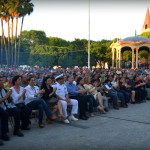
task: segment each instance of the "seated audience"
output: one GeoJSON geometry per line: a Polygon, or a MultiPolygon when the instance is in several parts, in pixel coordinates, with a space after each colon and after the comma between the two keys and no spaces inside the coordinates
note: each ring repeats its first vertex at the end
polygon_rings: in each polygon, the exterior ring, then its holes
{"type": "Polygon", "coordinates": [[[52,109],[52,114],[54,114],[57,110],[58,109],[59,111],[60,116],[59,114],[59,116],[60,118],[65,120],[66,118],[63,114],[62,110],[62,106],[60,101],[58,101],[57,96],[55,92],[56,92],[57,88],[53,88],[51,85],[51,80],[49,76],[47,78],[46,76],[43,80],[41,87],[41,89],[44,89],[45,91],[45,93],[43,93],[42,97],[45,101],[47,104],[47,105],[51,104],[55,105],[53,111],[52,109]]]}
{"type": "Polygon", "coordinates": [[[87,99],[83,96],[78,94],[80,94],[81,93],[83,94],[88,91],[85,89],[81,89],[79,90],[75,84],[73,84],[74,79],[72,75],[71,75],[69,76],[68,77],[68,81],[64,84],[66,85],[69,96],[69,98],[73,99],[77,99],[78,100],[79,108],[79,118],[83,120],[87,120],[88,118],[88,116],[86,115],[87,103],[87,99]]]}
{"type": "Polygon", "coordinates": [[[5,119],[4,124],[6,125],[2,126],[2,129],[4,133],[2,133],[2,137],[4,134],[4,138],[9,139],[8,135],[7,137],[8,127],[8,120],[7,116],[13,116],[14,118],[15,125],[14,126],[14,132],[13,134],[21,137],[24,136],[22,132],[20,130],[20,120],[21,116],[20,118],[21,113],[19,109],[13,104],[11,99],[8,100],[9,96],[11,93],[11,91],[6,92],[8,91],[2,87],[4,87],[3,85],[2,78],[0,78],[0,108],[1,114],[5,114],[4,121],[5,119]]]}
{"type": "Polygon", "coordinates": [[[61,102],[62,106],[63,114],[66,118],[68,117],[67,108],[68,105],[71,105],[72,106],[71,115],[69,117],[69,120],[67,119],[66,120],[65,118],[64,123],[69,123],[71,122],[68,120],[76,121],[79,120],[73,116],[78,113],[78,101],[76,99],[72,99],[69,97],[66,85],[64,83],[64,78],[62,73],[61,75],[57,76],[56,76],[55,80],[56,78],[56,83],[57,84],[53,85],[53,88],[57,88],[56,93],[58,100],[61,102]]]}
{"type": "Polygon", "coordinates": [[[29,85],[24,89],[26,89],[26,93],[25,94],[26,98],[25,99],[25,104],[28,105],[26,106],[30,108],[30,110],[38,109],[39,111],[39,127],[42,128],[44,127],[44,125],[42,121],[43,121],[43,108],[47,117],[47,121],[49,121],[50,122],[55,120],[56,119],[52,114],[47,105],[43,99],[41,97],[42,94],[46,92],[45,91],[44,89],[40,90],[39,89],[37,86],[34,86],[35,81],[33,76],[32,76],[28,78],[29,85]]]}
{"type": "Polygon", "coordinates": [[[97,100],[98,101],[100,110],[102,113],[106,113],[104,109],[102,97],[101,93],[97,91],[97,87],[95,87],[91,84],[89,83],[91,82],[89,76],[86,76],[84,79],[84,84],[85,82],[84,87],[85,89],[89,89],[88,93],[93,95],[96,101],[97,100]]]}
{"type": "Polygon", "coordinates": [[[12,82],[14,86],[10,88],[10,95],[9,95],[12,99],[12,103],[16,105],[16,107],[20,110],[21,114],[21,118],[22,122],[21,127],[22,130],[29,130],[30,128],[29,129],[29,124],[31,124],[30,120],[29,120],[31,112],[31,111],[25,104],[25,95],[26,91],[23,87],[19,86],[21,85],[21,77],[18,75],[17,75],[13,77],[12,82]]]}

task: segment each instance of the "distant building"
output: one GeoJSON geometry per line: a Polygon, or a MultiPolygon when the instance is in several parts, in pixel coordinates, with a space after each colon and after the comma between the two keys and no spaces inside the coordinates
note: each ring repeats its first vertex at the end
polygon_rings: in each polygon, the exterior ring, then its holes
{"type": "Polygon", "coordinates": [[[149,8],[147,8],[146,16],[145,19],[142,30],[142,34],[144,32],[150,31],[150,17],[149,8]]]}

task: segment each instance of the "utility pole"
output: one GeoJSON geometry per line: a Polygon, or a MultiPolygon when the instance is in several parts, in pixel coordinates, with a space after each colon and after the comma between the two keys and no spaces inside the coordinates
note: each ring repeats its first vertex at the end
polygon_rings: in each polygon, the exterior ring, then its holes
{"type": "Polygon", "coordinates": [[[90,69],[90,0],[89,1],[89,34],[88,47],[88,69],[90,69]]]}

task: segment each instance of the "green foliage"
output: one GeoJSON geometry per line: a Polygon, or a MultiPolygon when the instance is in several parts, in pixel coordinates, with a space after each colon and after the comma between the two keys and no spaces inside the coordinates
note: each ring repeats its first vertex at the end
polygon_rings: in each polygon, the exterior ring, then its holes
{"type": "Polygon", "coordinates": [[[34,47],[35,46],[40,45],[44,45],[44,44],[48,45],[49,44],[49,40],[46,36],[45,32],[43,31],[38,31],[34,30],[26,31],[26,30],[22,32],[22,40],[24,40],[29,41],[27,42],[31,44],[30,45],[34,47]]]}
{"type": "MultiPolygon", "coordinates": [[[[75,39],[71,42],[57,37],[46,37],[46,35],[44,31],[40,31],[32,30],[30,31],[24,31],[23,30],[21,39],[22,39],[20,51],[20,64],[23,65],[25,64],[33,66],[35,65],[44,66],[54,66],[56,65],[64,67],[83,66],[87,66],[88,62],[88,40],[84,39],[75,39]]],[[[90,55],[90,60],[91,66],[96,66],[98,61],[103,62],[108,62],[109,65],[111,65],[112,54],[110,46],[113,42],[108,40],[103,40],[101,41],[90,41],[91,45],[90,50],[91,50],[90,55]]],[[[17,41],[17,45],[18,45],[19,37],[18,37],[17,41]]]]}
{"type": "Polygon", "coordinates": [[[65,47],[69,46],[70,42],[67,41],[63,39],[56,37],[52,37],[48,38],[50,39],[50,46],[54,46],[65,47]]]}
{"type": "Polygon", "coordinates": [[[146,32],[144,32],[139,36],[143,36],[149,38],[150,38],[150,31],[146,32]]]}
{"type": "Polygon", "coordinates": [[[123,60],[130,61],[132,60],[132,51],[126,50],[128,51],[124,51],[123,54],[123,60]]]}
{"type": "Polygon", "coordinates": [[[148,59],[148,51],[143,50],[139,52],[139,59],[144,60],[144,61],[148,59]]]}

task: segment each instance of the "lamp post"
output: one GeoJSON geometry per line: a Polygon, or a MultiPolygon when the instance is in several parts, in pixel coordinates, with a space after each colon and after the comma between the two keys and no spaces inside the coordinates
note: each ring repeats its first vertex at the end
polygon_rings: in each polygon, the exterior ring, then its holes
{"type": "Polygon", "coordinates": [[[89,34],[88,47],[88,69],[90,69],[90,0],[89,1],[89,34]]]}

